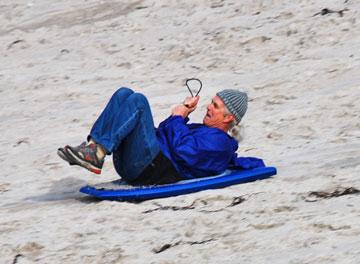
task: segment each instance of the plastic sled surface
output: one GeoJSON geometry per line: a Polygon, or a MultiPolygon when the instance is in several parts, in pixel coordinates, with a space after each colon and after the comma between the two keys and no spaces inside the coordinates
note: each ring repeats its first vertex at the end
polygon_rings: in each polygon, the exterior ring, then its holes
{"type": "Polygon", "coordinates": [[[254,169],[237,171],[235,170],[227,170],[225,173],[215,176],[185,180],[170,184],[162,185],[140,186],[132,186],[123,181],[118,180],[93,186],[85,186],[80,189],[81,192],[99,199],[109,200],[130,201],[137,201],[175,196],[211,189],[223,188],[229,186],[268,178],[276,174],[276,168],[272,167],[263,167],[254,169]]]}

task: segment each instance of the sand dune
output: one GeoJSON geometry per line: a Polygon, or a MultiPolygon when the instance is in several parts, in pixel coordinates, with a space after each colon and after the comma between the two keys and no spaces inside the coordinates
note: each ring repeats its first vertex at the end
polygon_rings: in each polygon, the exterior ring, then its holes
{"type": "Polygon", "coordinates": [[[309,0],[287,1],[94,1],[83,1],[5,0],[0,3],[0,147],[0,199],[0,263],[262,263],[358,263],[360,256],[360,214],[358,193],[344,190],[359,190],[360,150],[360,34],[358,1],[313,1],[309,0]],[[57,147],[67,144],[76,144],[84,140],[95,119],[113,92],[120,86],[129,86],[147,95],[151,103],[156,123],[168,116],[170,107],[188,94],[183,82],[190,77],[200,78],[204,85],[201,95],[201,105],[190,120],[201,122],[207,103],[216,91],[225,88],[245,89],[250,97],[249,111],[243,121],[244,138],[238,151],[239,155],[263,157],[267,164],[278,167],[278,175],[272,179],[166,199],[147,201],[139,204],[92,200],[77,192],[81,186],[109,181],[118,178],[109,159],[101,176],[95,176],[79,168],[69,167],[56,156],[57,147]],[[316,14],[325,8],[343,13],[316,14]]]}

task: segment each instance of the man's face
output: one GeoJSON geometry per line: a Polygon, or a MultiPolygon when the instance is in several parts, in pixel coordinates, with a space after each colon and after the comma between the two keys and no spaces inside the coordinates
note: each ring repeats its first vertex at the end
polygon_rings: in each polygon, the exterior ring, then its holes
{"type": "MultiPolygon", "coordinates": [[[[223,129],[224,125],[228,123],[229,123],[229,119],[231,115],[227,114],[226,108],[223,102],[220,98],[219,96],[215,96],[207,107],[207,112],[203,119],[203,124],[210,127],[216,127],[222,129],[223,129]]],[[[230,122],[233,120],[232,116],[230,122]]]]}

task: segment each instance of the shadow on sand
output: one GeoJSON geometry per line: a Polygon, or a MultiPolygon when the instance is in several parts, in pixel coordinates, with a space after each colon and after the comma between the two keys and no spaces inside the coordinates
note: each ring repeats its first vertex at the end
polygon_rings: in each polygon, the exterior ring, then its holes
{"type": "Polygon", "coordinates": [[[79,189],[87,184],[86,181],[71,177],[69,177],[56,181],[54,181],[52,185],[47,192],[47,193],[36,196],[31,196],[25,199],[26,201],[41,202],[57,201],[72,200],[76,200],[83,203],[87,203],[100,202],[101,200],[91,197],[85,195],[79,192],[79,189]]]}

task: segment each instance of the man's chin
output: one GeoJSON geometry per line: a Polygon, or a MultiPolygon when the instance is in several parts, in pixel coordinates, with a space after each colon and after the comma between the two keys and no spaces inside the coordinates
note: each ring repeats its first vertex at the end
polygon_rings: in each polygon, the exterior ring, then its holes
{"type": "Polygon", "coordinates": [[[207,121],[209,121],[207,117],[205,116],[203,119],[203,124],[207,126],[209,125],[209,122],[207,121]]]}

